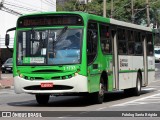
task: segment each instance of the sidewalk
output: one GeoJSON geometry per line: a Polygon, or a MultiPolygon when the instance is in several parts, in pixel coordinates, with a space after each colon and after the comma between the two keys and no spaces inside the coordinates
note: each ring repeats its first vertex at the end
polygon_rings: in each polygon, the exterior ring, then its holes
{"type": "Polygon", "coordinates": [[[3,76],[0,80],[0,89],[11,88],[12,85],[13,87],[13,77],[7,78],[3,78],[3,76]]]}

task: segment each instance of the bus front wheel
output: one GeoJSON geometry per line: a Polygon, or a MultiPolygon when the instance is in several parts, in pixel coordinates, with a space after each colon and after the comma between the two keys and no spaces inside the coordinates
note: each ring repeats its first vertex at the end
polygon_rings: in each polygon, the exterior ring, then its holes
{"type": "Polygon", "coordinates": [[[99,88],[100,86],[99,92],[92,93],[91,96],[93,97],[91,97],[94,103],[98,104],[102,104],[104,99],[105,87],[104,86],[104,82],[103,79],[100,83],[100,84],[99,88]]]}
{"type": "Polygon", "coordinates": [[[44,105],[48,103],[50,95],[45,95],[37,94],[35,95],[37,103],[41,105],[44,105]]]}

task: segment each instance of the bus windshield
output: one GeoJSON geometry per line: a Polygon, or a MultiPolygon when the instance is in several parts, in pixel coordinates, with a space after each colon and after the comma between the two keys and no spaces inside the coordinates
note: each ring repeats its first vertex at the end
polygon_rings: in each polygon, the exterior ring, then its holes
{"type": "Polygon", "coordinates": [[[81,48],[82,34],[82,29],[70,29],[67,27],[63,27],[65,28],[57,29],[53,29],[39,30],[32,28],[31,30],[23,31],[18,31],[17,35],[18,39],[17,50],[18,51],[17,58],[17,64],[20,65],[45,65],[72,64],[76,64],[80,63],[81,48]]]}

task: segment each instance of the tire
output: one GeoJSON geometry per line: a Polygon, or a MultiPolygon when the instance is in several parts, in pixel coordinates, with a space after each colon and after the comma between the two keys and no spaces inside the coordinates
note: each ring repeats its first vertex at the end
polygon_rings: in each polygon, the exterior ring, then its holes
{"type": "Polygon", "coordinates": [[[99,92],[92,93],[91,96],[92,99],[90,100],[94,100],[92,101],[96,104],[102,104],[103,103],[105,90],[104,83],[103,79],[101,79],[99,92]]]}
{"type": "Polygon", "coordinates": [[[5,71],[2,71],[2,73],[5,73],[5,71]]]}
{"type": "Polygon", "coordinates": [[[36,95],[35,95],[37,103],[41,105],[49,104],[48,103],[50,95],[44,95],[38,94],[36,95]]]}
{"type": "Polygon", "coordinates": [[[142,80],[140,74],[138,73],[137,77],[136,86],[137,87],[133,88],[133,95],[138,96],[142,93],[141,92],[142,80]]]}
{"type": "Polygon", "coordinates": [[[136,87],[134,88],[124,89],[124,93],[128,96],[134,96],[132,95],[136,96],[139,96],[141,93],[142,80],[140,75],[138,72],[136,83],[136,87]]]}

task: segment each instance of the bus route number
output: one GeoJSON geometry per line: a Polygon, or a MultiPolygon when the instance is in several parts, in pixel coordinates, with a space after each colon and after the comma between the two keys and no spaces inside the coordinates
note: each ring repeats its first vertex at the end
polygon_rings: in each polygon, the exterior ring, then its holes
{"type": "Polygon", "coordinates": [[[74,66],[68,66],[64,67],[64,70],[75,70],[77,68],[74,66]]]}

